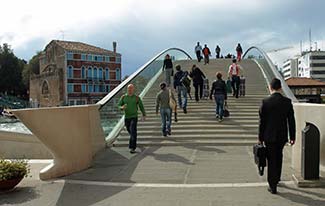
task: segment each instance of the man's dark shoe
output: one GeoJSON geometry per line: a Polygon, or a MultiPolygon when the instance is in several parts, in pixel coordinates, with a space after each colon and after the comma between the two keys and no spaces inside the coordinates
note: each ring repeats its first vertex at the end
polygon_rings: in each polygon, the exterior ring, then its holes
{"type": "Polygon", "coordinates": [[[171,130],[167,130],[167,135],[171,135],[171,130]]]}
{"type": "Polygon", "coordinates": [[[275,186],[275,188],[268,187],[268,191],[272,194],[277,194],[277,190],[275,186]]]}
{"type": "Polygon", "coordinates": [[[185,107],[183,108],[184,114],[187,114],[187,109],[185,107]]]}
{"type": "Polygon", "coordinates": [[[167,132],[164,132],[163,135],[165,137],[167,137],[167,132]]]}

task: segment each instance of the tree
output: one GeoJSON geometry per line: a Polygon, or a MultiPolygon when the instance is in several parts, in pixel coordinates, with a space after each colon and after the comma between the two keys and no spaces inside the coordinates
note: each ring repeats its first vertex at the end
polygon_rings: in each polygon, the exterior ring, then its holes
{"type": "Polygon", "coordinates": [[[35,74],[39,74],[40,73],[40,69],[39,58],[41,54],[41,51],[38,51],[31,59],[28,64],[29,69],[31,73],[35,74]]]}
{"type": "Polygon", "coordinates": [[[25,89],[23,86],[22,81],[22,71],[24,67],[24,62],[16,57],[13,52],[9,45],[5,43],[3,46],[0,46],[0,75],[1,79],[0,80],[0,92],[3,93],[14,94],[12,95],[21,94],[27,91],[25,89]]]}
{"type": "Polygon", "coordinates": [[[33,74],[39,74],[40,68],[39,62],[39,58],[41,54],[41,52],[39,51],[29,60],[28,64],[25,65],[23,69],[22,76],[23,83],[26,88],[30,88],[29,87],[30,76],[33,74]]]}

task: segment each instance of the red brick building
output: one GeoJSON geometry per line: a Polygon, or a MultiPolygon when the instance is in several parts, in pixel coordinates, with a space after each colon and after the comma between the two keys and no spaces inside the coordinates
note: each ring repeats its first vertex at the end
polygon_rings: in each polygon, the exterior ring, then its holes
{"type": "Polygon", "coordinates": [[[102,98],[121,82],[121,54],[116,52],[116,42],[113,43],[113,51],[111,51],[94,46],[79,42],[52,40],[45,48],[40,58],[40,75],[32,76],[30,86],[30,100],[35,104],[42,106],[78,105],[95,103],[102,98]]]}

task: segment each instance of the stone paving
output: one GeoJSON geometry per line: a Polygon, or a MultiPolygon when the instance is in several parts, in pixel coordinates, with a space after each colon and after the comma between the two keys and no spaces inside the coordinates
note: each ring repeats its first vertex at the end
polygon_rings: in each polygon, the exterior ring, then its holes
{"type": "Polygon", "coordinates": [[[283,183],[279,189],[279,195],[272,195],[267,192],[265,176],[261,177],[257,174],[257,170],[252,158],[251,146],[200,146],[196,147],[186,146],[177,147],[156,147],[142,148],[138,154],[131,155],[126,148],[109,148],[99,154],[96,158],[93,166],[87,170],[61,179],[45,182],[38,179],[38,171],[47,164],[41,163],[32,163],[32,177],[24,180],[14,192],[0,194],[0,205],[55,205],[66,206],[75,205],[79,206],[94,205],[191,205],[277,205],[302,205],[325,206],[325,188],[304,189],[298,188],[291,182],[290,155],[291,147],[286,147],[282,179],[283,183]]]}

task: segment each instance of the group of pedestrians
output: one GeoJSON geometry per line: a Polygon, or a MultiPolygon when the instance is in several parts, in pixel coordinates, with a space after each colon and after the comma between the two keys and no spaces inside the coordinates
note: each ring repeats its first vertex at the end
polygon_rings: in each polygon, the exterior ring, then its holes
{"type": "MultiPolygon", "coordinates": [[[[197,44],[195,47],[195,52],[198,62],[202,62],[201,61],[204,57],[204,65],[209,64],[209,60],[211,55],[211,52],[207,44],[205,44],[203,49],[199,42],[197,42],[197,44]],[[203,53],[203,58],[202,56],[203,53]]],[[[241,46],[239,42],[235,49],[237,54],[236,58],[238,62],[241,61],[243,52],[243,51],[241,46]]],[[[217,45],[215,49],[216,57],[216,59],[223,58],[224,58],[223,54],[222,56],[221,53],[221,49],[219,45],[217,45]]],[[[235,58],[235,56],[229,53],[226,55],[225,56],[225,58],[235,58]]]]}
{"type": "MultiPolygon", "coordinates": [[[[270,84],[270,90],[272,93],[269,97],[263,100],[259,112],[260,119],[259,124],[258,143],[266,146],[266,157],[268,164],[267,178],[269,185],[268,190],[273,194],[277,194],[277,186],[281,180],[282,163],[283,155],[283,148],[288,141],[292,146],[295,142],[295,120],[293,106],[290,99],[284,97],[281,93],[281,80],[274,78],[270,84]],[[288,139],[288,133],[290,138],[288,139]]],[[[188,76],[192,78],[195,91],[195,100],[198,101],[203,98],[203,82],[206,77],[204,73],[195,65],[193,65],[190,73],[182,70],[180,65],[176,65],[176,73],[173,74],[173,65],[169,55],[166,55],[163,68],[165,75],[165,81],[159,85],[160,89],[156,98],[156,115],[160,113],[162,124],[161,132],[164,137],[172,134],[171,126],[172,122],[172,111],[177,108],[177,102],[171,87],[171,77],[173,76],[173,86],[177,93],[178,101],[178,106],[183,109],[184,113],[187,113],[188,80],[188,76]]],[[[233,96],[237,98],[240,94],[245,96],[245,92],[241,92],[240,82],[246,81],[245,78],[240,78],[241,67],[237,63],[235,58],[228,71],[228,81],[223,81],[221,72],[216,72],[216,79],[212,84],[209,97],[215,100],[216,106],[216,117],[220,123],[224,118],[224,107],[228,97],[227,93],[233,92],[233,96]]],[[[125,112],[125,126],[130,136],[129,145],[130,153],[135,153],[137,144],[137,132],[138,112],[139,108],[142,114],[142,119],[145,120],[146,114],[143,103],[140,97],[134,94],[134,85],[130,84],[127,88],[127,93],[120,98],[118,105],[119,109],[125,112]]],[[[241,58],[240,51],[237,55],[241,58]]]]}
{"type": "Polygon", "coordinates": [[[197,58],[198,62],[202,62],[201,61],[203,58],[201,54],[201,51],[204,57],[204,65],[209,64],[209,57],[211,56],[211,52],[209,48],[208,49],[207,44],[205,44],[203,50],[199,42],[197,42],[197,45],[195,47],[195,51],[197,58]]]}

